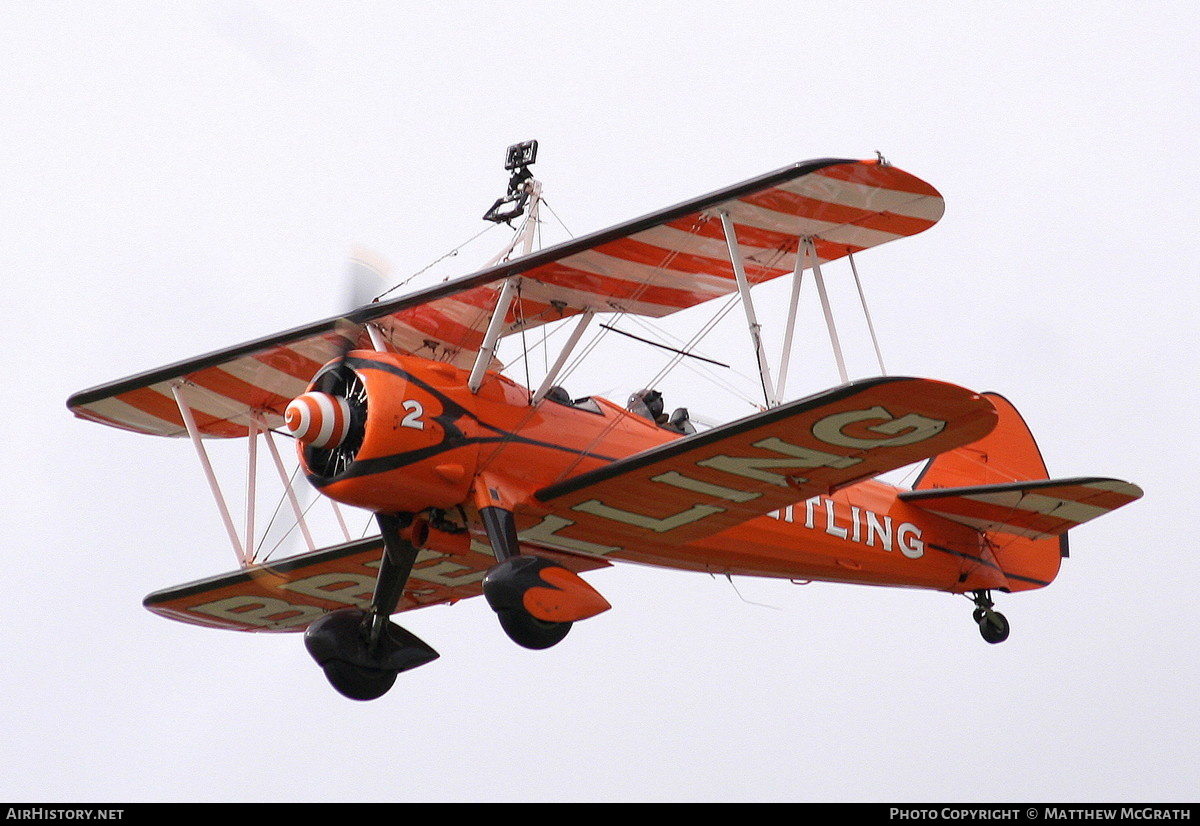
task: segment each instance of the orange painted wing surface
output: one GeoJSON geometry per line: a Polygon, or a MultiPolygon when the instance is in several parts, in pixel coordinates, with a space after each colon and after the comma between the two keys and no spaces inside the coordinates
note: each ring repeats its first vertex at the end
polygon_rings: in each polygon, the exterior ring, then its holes
{"type": "Polygon", "coordinates": [[[926,379],[880,378],[846,385],[659,447],[540,490],[534,496],[552,512],[593,534],[598,542],[636,543],[638,539],[682,542],[712,534],[815,495],[827,495],[837,489],[982,438],[995,426],[996,414],[989,400],[961,387],[926,379]]]}
{"type": "MultiPolygon", "coordinates": [[[[202,626],[252,632],[300,632],[324,613],[348,607],[368,608],[372,597],[383,548],[381,537],[373,537],[299,555],[274,564],[264,564],[158,591],[147,596],[143,603],[151,612],[170,619],[202,626]]],[[[420,550],[396,613],[436,604],[448,603],[482,594],[481,583],[486,571],[495,564],[495,558],[485,546],[474,544],[468,553],[448,553],[427,549],[420,550]]],[[[609,566],[606,561],[551,554],[539,549],[540,555],[553,555],[558,562],[577,572],[609,566]]]]}
{"type": "Polygon", "coordinates": [[[469,366],[483,338],[502,281],[519,275],[521,285],[502,332],[506,335],[590,310],[662,316],[732,292],[736,286],[719,215],[725,211],[733,221],[749,281],[756,283],[792,272],[801,238],[813,237],[819,260],[828,261],[928,229],[941,217],[945,205],[934,187],[896,168],[872,162],[828,159],[796,164],[681,204],[398,299],[367,305],[345,317],[331,318],[77,393],[67,403],[76,416],[136,432],[175,437],[186,434],[171,388],[180,383],[200,431],[210,437],[245,437],[254,414],[272,428],[280,427],[287,402],[304,391],[313,374],[343,348],[340,332],[348,328],[363,347],[369,346],[362,324],[376,324],[396,351],[469,366]]]}
{"type": "Polygon", "coordinates": [[[1115,479],[1101,478],[1072,478],[953,488],[920,490],[901,493],[900,498],[929,512],[981,530],[1037,539],[1058,536],[1077,526],[1141,498],[1143,491],[1136,485],[1115,479]]]}
{"type": "Polygon", "coordinates": [[[455,362],[467,368],[482,341],[499,286],[494,282],[511,275],[521,276],[521,290],[507,316],[506,335],[588,310],[660,317],[733,292],[737,287],[720,215],[726,212],[733,223],[749,282],[757,283],[793,272],[802,237],[812,238],[821,263],[926,230],[942,217],[945,202],[932,186],[897,168],[872,162],[825,159],[796,164],[748,181],[494,268],[493,282],[390,315],[381,322],[397,350],[455,362]]]}

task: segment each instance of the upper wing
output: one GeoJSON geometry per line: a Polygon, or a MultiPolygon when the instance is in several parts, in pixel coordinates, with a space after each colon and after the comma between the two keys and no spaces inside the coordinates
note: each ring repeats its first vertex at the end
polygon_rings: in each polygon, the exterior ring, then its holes
{"type": "MultiPolygon", "coordinates": [[[[150,611],[170,619],[209,627],[258,632],[301,632],[314,620],[328,612],[348,607],[369,608],[375,586],[383,545],[381,538],[376,536],[292,557],[277,563],[257,565],[149,594],[142,602],[150,611]]],[[[449,553],[423,548],[419,553],[396,611],[401,612],[435,604],[444,604],[481,594],[483,577],[496,560],[487,547],[473,542],[471,550],[463,553],[449,553]]],[[[608,562],[554,554],[556,561],[577,572],[608,566],[608,562]]]]}
{"type": "Polygon", "coordinates": [[[815,495],[822,494],[982,438],[994,427],[997,415],[989,400],[961,387],[930,380],[906,378],[878,378],[846,385],[642,453],[537,491],[535,497],[554,513],[585,530],[598,541],[635,542],[649,538],[677,542],[709,535],[815,495]]]}
{"type": "Polygon", "coordinates": [[[345,317],[332,318],[77,393],[67,403],[75,415],[136,432],[181,437],[186,431],[171,388],[181,383],[200,431],[207,436],[244,436],[255,414],[271,427],[280,427],[287,402],[304,391],[313,374],[343,348],[340,331],[349,323],[361,338],[364,323],[376,325],[396,350],[469,366],[484,336],[502,281],[519,275],[518,294],[506,315],[505,335],[590,310],[662,316],[734,291],[736,284],[719,213],[726,212],[733,221],[748,280],[755,284],[793,271],[801,239],[812,237],[819,260],[827,261],[927,229],[941,217],[945,205],[932,186],[894,167],[873,162],[824,159],[794,165],[566,243],[397,299],[368,305],[345,317]]]}
{"type": "Polygon", "coordinates": [[[1072,528],[1140,498],[1144,493],[1138,486],[1115,479],[1101,478],[1074,478],[938,489],[917,490],[900,493],[900,498],[930,512],[977,529],[1039,539],[1061,535],[1072,528]]]}

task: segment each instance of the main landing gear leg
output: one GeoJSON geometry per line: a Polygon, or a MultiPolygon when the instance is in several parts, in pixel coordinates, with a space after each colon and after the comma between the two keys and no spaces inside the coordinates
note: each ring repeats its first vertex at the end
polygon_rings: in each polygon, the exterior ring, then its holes
{"type": "Polygon", "coordinates": [[[388,619],[399,602],[419,550],[401,533],[412,520],[406,515],[376,514],[385,547],[371,604],[366,612],[353,607],[327,614],[310,625],[305,634],[305,644],[310,654],[322,668],[333,687],[348,698],[358,700],[376,699],[390,689],[399,673],[430,662],[440,655],[422,640],[388,619]]]}
{"type": "Polygon", "coordinates": [[[971,593],[975,606],[973,617],[979,628],[981,635],[986,642],[993,644],[1001,643],[1008,638],[1010,631],[1009,623],[1004,615],[994,610],[990,592],[986,590],[978,590],[971,593]]]}
{"type": "Polygon", "coordinates": [[[585,619],[610,608],[609,603],[574,572],[541,557],[521,554],[514,518],[510,509],[494,506],[480,507],[480,514],[498,563],[489,570],[482,584],[485,597],[497,615],[503,630],[517,644],[534,650],[549,648],[564,639],[575,620],[585,619]]]}
{"type": "Polygon", "coordinates": [[[545,621],[533,616],[525,607],[523,597],[527,590],[539,584],[539,569],[553,564],[536,556],[521,555],[513,512],[502,507],[488,506],[480,509],[480,515],[498,563],[489,570],[483,582],[484,595],[495,612],[504,631],[512,640],[523,647],[537,650],[551,647],[561,641],[570,630],[572,623],[545,621]]]}

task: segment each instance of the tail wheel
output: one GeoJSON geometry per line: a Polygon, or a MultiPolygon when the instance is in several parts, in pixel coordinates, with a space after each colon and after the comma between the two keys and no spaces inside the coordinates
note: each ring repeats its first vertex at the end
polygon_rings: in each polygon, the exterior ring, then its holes
{"type": "Polygon", "coordinates": [[[1010,627],[1005,615],[988,609],[978,621],[980,633],[984,640],[991,644],[1001,643],[1009,637],[1010,627]]]}
{"type": "Polygon", "coordinates": [[[1004,641],[1008,638],[1010,631],[1009,623],[1004,615],[993,610],[993,603],[990,592],[986,590],[978,590],[971,593],[971,598],[975,605],[972,615],[974,621],[978,626],[981,635],[985,641],[991,644],[996,644],[1004,641]]]}

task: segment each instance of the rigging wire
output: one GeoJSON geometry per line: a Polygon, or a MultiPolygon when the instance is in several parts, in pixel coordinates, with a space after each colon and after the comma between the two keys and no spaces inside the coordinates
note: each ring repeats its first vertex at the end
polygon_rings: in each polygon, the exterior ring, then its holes
{"type": "MultiPolygon", "coordinates": [[[[298,463],[291,473],[284,491],[280,496],[271,517],[263,531],[260,543],[254,550],[254,559],[259,562],[266,562],[277,551],[300,524],[301,520],[306,516],[317,500],[316,498],[310,499],[301,513],[300,518],[284,531],[282,535],[270,549],[259,559],[258,555],[283,507],[288,495],[288,490],[297,490],[295,483],[301,468],[298,463]]],[[[247,537],[248,543],[253,543],[253,537],[247,537]]],[[[303,491],[309,488],[298,488],[303,491]]]]}
{"type": "MultiPolygon", "coordinates": [[[[267,524],[262,533],[262,541],[264,541],[271,530],[286,498],[286,489],[277,502],[274,510],[267,524]]],[[[296,476],[299,470],[299,466],[293,470],[288,482],[289,487],[294,484],[296,476]]],[[[261,549],[261,541],[258,546],[254,547],[254,556],[257,560],[258,553],[261,549]]],[[[253,537],[247,537],[248,544],[253,544],[253,537]]],[[[278,546],[274,546],[268,554],[272,553],[278,546]]]]}
{"type": "Polygon", "coordinates": [[[489,224],[488,226],[431,262],[402,281],[396,284],[375,297],[374,301],[378,301],[409,283],[442,261],[458,255],[461,250],[495,228],[498,224],[489,224]]]}
{"type": "MultiPolygon", "coordinates": [[[[266,553],[261,561],[264,562],[268,561],[271,557],[283,544],[287,539],[296,529],[300,524],[299,520],[291,525],[270,550],[266,553]]],[[[301,520],[308,516],[309,511],[314,507],[318,499],[311,499],[301,513],[301,520]]]]}
{"type": "MultiPolygon", "coordinates": [[[[736,292],[731,292],[724,306],[719,309],[663,367],[645,387],[654,387],[675,369],[698,343],[714,330],[716,326],[734,307],[739,297],[736,292]]],[[[635,302],[667,273],[673,261],[682,252],[678,249],[670,249],[631,295],[626,297],[626,302],[635,302]]],[[[561,380],[567,380],[613,329],[613,325],[601,325],[599,329],[585,346],[562,371],[561,380]]],[[[778,248],[767,254],[763,260],[747,259],[758,278],[748,278],[751,284],[759,283],[772,277],[771,269],[786,253],[786,249],[778,248]]],[[[524,361],[527,387],[532,385],[529,379],[530,347],[525,335],[527,323],[533,320],[519,316],[518,325],[522,334],[520,360],[524,361]]],[[[697,372],[719,385],[725,384],[728,391],[756,409],[762,409],[761,405],[754,402],[742,392],[711,376],[697,372]]],[[[637,315],[613,306],[615,313],[611,321],[617,322],[627,315],[635,320],[639,326],[651,327],[637,315]]],[[[688,232],[694,235],[711,219],[711,215],[699,214],[688,232]]],[[[542,197],[538,204],[544,205],[568,234],[574,236],[550,205],[542,197]]],[[[540,246],[542,235],[542,222],[538,220],[532,230],[540,246]]],[[[524,310],[518,286],[518,314],[524,310]]],[[[543,346],[551,335],[543,329],[543,346]]],[[[615,418],[604,433],[616,426],[615,418]]],[[[660,337],[663,331],[654,330],[660,337]]]]}
{"type": "Polygon", "coordinates": [[[539,202],[546,207],[554,217],[565,232],[573,239],[575,236],[553,209],[545,198],[543,196],[539,202]]]}
{"type": "MultiPolygon", "coordinates": [[[[735,292],[728,296],[724,305],[717,310],[706,324],[702,325],[686,344],[681,345],[680,349],[690,353],[737,305],[741,296],[735,292]]],[[[688,367],[698,374],[707,378],[749,404],[756,410],[762,410],[762,405],[750,398],[731,384],[723,381],[710,373],[703,373],[697,365],[686,363],[688,367]]],[[[684,363],[682,356],[676,356],[668,361],[646,386],[653,387],[666,378],[679,364],[684,363]]],[[[755,262],[760,273],[765,273],[783,257],[784,249],[777,249],[768,260],[755,262]]],[[[633,315],[632,320],[641,326],[648,328],[652,326],[646,319],[633,315]]],[[[752,280],[748,278],[752,286],[768,279],[752,280]]],[[[658,330],[659,335],[664,335],[665,331],[658,330]]],[[[739,372],[743,378],[748,378],[739,372]]]]}
{"type": "MultiPolygon", "coordinates": [[[[684,361],[685,356],[697,346],[737,304],[739,297],[736,292],[731,292],[726,301],[692,337],[678,348],[685,352],[673,356],[644,387],[653,387],[663,380],[681,363],[688,363],[689,368],[701,376],[722,387],[757,410],[763,409],[760,405],[730,383],[714,376],[711,371],[704,371],[696,365],[684,361]]],[[[646,329],[659,336],[679,339],[652,325],[646,318],[634,313],[619,311],[612,318],[613,325],[603,325],[579,355],[564,370],[562,375],[565,380],[600,343],[616,323],[626,317],[635,324],[646,329]]],[[[755,261],[759,273],[764,274],[784,256],[786,250],[778,249],[765,261],[755,261]]],[[[671,250],[655,268],[658,274],[664,273],[674,258],[679,254],[677,250],[671,250]]],[[[655,279],[652,275],[631,297],[635,299],[651,286],[655,279]]],[[[707,219],[702,215],[691,228],[692,233],[697,232],[707,219]]],[[[760,283],[765,279],[761,278],[750,283],[760,283]]]]}
{"type": "Polygon", "coordinates": [[[605,325],[601,324],[611,331],[627,337],[658,348],[667,350],[678,355],[696,359],[714,365],[729,369],[730,365],[698,354],[671,347],[661,342],[659,342],[633,334],[610,325],[605,325]]]}
{"type": "MultiPolygon", "coordinates": [[[[686,361],[679,357],[674,357],[668,361],[647,386],[653,387],[663,380],[679,365],[685,365],[695,374],[721,388],[743,401],[756,410],[762,406],[735,384],[727,380],[723,374],[701,365],[686,361]]],[[[684,342],[664,329],[650,323],[647,319],[631,315],[631,321],[659,336],[676,340],[681,350],[691,352],[699,342],[705,337],[737,306],[738,298],[735,294],[728,297],[724,305],[717,310],[704,326],[695,333],[690,340],[684,342]]],[[[733,373],[748,382],[752,381],[749,376],[736,368],[730,367],[733,373]]]]}

